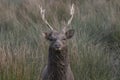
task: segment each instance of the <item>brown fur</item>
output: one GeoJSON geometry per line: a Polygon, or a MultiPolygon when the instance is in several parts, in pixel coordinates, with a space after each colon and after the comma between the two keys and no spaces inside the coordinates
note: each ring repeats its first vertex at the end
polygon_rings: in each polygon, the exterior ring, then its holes
{"type": "MultiPolygon", "coordinates": [[[[74,78],[73,74],[71,70],[69,56],[68,51],[67,47],[68,48],[66,44],[64,43],[62,42],[64,42],[61,37],[59,38],[59,36],[60,36],[62,35],[58,33],[55,37],[54,35],[54,38],[56,38],[56,41],[55,41],[51,42],[51,44],[49,48],[48,63],[44,69],[42,75],[42,80],[74,80],[74,78]],[[55,46],[52,45],[56,44],[60,46],[58,47],[62,47],[61,48],[60,50],[56,50],[55,46]],[[59,41],[58,43],[57,41],[58,39],[59,41]],[[62,43],[64,44],[59,44],[62,43]]],[[[51,40],[51,35],[53,39],[53,35],[54,34],[49,34],[49,36],[47,36],[48,34],[46,36],[47,40],[48,39],[50,38],[51,40]]],[[[62,36],[63,37],[67,36],[65,34],[63,35],[65,36],[62,36]]],[[[69,35],[67,34],[68,37],[69,35]]]]}

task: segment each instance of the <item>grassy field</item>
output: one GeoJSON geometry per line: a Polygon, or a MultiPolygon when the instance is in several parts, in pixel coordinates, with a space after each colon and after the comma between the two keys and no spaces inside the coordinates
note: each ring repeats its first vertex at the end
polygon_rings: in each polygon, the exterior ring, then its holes
{"type": "Polygon", "coordinates": [[[63,28],[63,22],[68,20],[70,16],[69,12],[69,8],[72,2],[73,3],[75,4],[75,13],[74,18],[70,27],[71,28],[75,29],[75,34],[73,38],[68,42],[69,47],[69,51],[71,63],[72,70],[74,74],[75,78],[75,80],[120,80],[120,24],[120,0],[0,0],[0,80],[41,80],[41,72],[47,61],[47,59],[48,51],[47,51],[49,43],[46,41],[42,35],[42,32],[50,31],[49,30],[44,22],[42,21],[39,8],[39,5],[43,6],[46,10],[46,17],[49,22],[55,29],[60,30],[63,28]]]}

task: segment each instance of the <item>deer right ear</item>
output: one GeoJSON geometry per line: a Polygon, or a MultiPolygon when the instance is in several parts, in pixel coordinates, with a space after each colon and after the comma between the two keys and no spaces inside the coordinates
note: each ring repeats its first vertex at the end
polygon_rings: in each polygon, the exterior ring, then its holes
{"type": "Polygon", "coordinates": [[[43,34],[42,32],[43,37],[48,40],[49,38],[49,33],[48,32],[44,32],[43,34]]]}

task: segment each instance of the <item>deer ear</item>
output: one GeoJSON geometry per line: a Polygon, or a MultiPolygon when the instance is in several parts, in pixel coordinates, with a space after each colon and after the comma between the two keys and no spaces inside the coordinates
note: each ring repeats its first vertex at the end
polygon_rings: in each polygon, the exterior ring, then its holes
{"type": "Polygon", "coordinates": [[[42,32],[43,37],[48,40],[49,38],[49,33],[48,32],[44,32],[43,34],[42,32]]]}
{"type": "Polygon", "coordinates": [[[71,37],[73,36],[75,31],[73,30],[75,29],[72,29],[68,30],[65,34],[67,39],[73,38],[71,37]]]}

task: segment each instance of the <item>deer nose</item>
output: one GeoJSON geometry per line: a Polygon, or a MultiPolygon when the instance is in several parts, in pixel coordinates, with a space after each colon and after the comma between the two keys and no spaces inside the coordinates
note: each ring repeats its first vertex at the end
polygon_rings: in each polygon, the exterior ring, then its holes
{"type": "Polygon", "coordinates": [[[56,47],[54,48],[60,48],[60,44],[58,43],[57,42],[54,46],[56,47]]]}
{"type": "Polygon", "coordinates": [[[62,45],[61,41],[59,40],[58,40],[54,43],[54,47],[56,50],[60,50],[62,45]]]}

